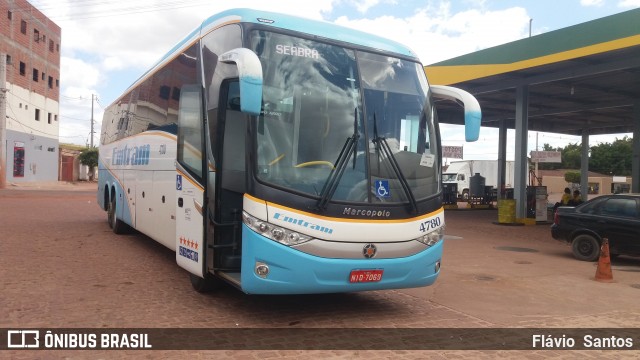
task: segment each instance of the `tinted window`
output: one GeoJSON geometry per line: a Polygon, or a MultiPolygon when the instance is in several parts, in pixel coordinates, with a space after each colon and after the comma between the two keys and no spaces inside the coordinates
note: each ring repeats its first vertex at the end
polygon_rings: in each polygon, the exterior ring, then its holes
{"type": "Polygon", "coordinates": [[[177,152],[178,161],[188,169],[195,177],[202,178],[202,129],[203,123],[202,121],[201,94],[199,85],[186,85],[182,87],[179,108],[178,148],[177,152]]]}
{"type": "Polygon", "coordinates": [[[179,98],[170,97],[172,87],[179,89],[186,84],[194,84],[198,83],[197,64],[198,45],[194,44],[165,65],[146,77],[144,81],[121,97],[117,102],[109,106],[105,111],[102,128],[102,144],[107,144],[111,142],[149,130],[161,130],[175,134],[177,127],[177,118],[179,102],[179,98]]]}
{"type": "Polygon", "coordinates": [[[207,99],[208,109],[214,109],[218,107],[219,93],[220,86],[223,79],[235,76],[236,72],[236,66],[232,64],[224,65],[219,69],[218,57],[224,53],[232,49],[241,47],[241,30],[239,26],[234,24],[225,26],[214,31],[204,37],[202,41],[202,49],[204,81],[207,99]]]}
{"type": "Polygon", "coordinates": [[[600,209],[600,214],[605,216],[628,217],[638,217],[638,212],[635,200],[626,198],[611,198],[604,203],[600,209]]]}
{"type": "Polygon", "coordinates": [[[245,149],[245,138],[247,122],[246,115],[240,112],[239,98],[240,99],[239,81],[229,82],[224,129],[223,152],[222,170],[224,174],[222,177],[222,188],[232,190],[241,193],[246,192],[245,149]]]}
{"type": "Polygon", "coordinates": [[[579,211],[583,213],[591,214],[595,214],[598,213],[600,205],[604,202],[601,200],[596,199],[584,204],[580,209],[579,211]]]}
{"type": "MultiPolygon", "coordinates": [[[[242,39],[240,26],[233,24],[215,30],[204,37],[202,41],[202,53],[205,94],[207,107],[209,135],[211,139],[211,143],[214,149],[216,147],[218,124],[218,103],[220,96],[220,90],[223,80],[237,76],[237,68],[235,64],[226,64],[218,62],[218,57],[225,52],[242,46],[241,39],[242,39]]],[[[215,168],[216,162],[213,156],[217,156],[217,150],[210,154],[209,160],[215,168]]]]}

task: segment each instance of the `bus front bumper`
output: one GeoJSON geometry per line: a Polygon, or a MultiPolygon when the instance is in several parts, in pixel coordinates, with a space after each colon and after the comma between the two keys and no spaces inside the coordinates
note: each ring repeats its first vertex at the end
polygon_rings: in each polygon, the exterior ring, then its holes
{"type": "Polygon", "coordinates": [[[428,286],[434,283],[438,276],[442,254],[442,241],[431,247],[412,256],[389,259],[345,259],[325,258],[307,254],[276,242],[260,235],[243,225],[241,287],[244,292],[251,294],[298,294],[351,292],[428,286]],[[382,276],[379,281],[363,282],[349,282],[353,270],[382,270],[382,276]],[[268,269],[268,274],[264,274],[264,269],[268,269]]]}

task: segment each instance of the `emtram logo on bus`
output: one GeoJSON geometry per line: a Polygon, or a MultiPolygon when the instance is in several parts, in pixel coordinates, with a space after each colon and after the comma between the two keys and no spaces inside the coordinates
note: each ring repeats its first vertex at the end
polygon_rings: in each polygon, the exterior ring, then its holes
{"type": "Polygon", "coordinates": [[[150,156],[150,144],[133,147],[129,148],[126,144],[122,149],[116,147],[113,149],[112,158],[112,165],[148,165],[150,156]]]}
{"type": "Polygon", "coordinates": [[[301,218],[297,218],[286,215],[279,213],[275,213],[273,217],[274,219],[305,227],[310,229],[315,230],[329,234],[333,234],[333,229],[320,225],[311,223],[301,218]]]}

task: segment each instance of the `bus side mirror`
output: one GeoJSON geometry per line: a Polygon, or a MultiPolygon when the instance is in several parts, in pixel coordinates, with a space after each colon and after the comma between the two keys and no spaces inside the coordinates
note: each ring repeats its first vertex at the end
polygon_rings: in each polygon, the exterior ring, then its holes
{"type": "Polygon", "coordinates": [[[262,68],[261,63],[257,55],[249,49],[245,48],[237,48],[224,53],[220,57],[220,61],[224,63],[235,63],[238,69],[240,89],[240,110],[251,115],[259,116],[261,112],[262,101],[263,79],[262,68]]]}
{"type": "Polygon", "coordinates": [[[466,91],[454,87],[435,85],[431,85],[430,88],[434,97],[440,99],[457,101],[461,102],[464,108],[465,128],[465,138],[467,142],[478,141],[481,122],[481,109],[479,103],[475,97],[466,91]]]}

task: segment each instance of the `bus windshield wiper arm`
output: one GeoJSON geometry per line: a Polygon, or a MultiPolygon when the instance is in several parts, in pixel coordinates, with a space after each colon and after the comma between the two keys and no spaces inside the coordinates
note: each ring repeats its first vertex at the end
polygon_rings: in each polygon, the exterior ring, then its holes
{"type": "Polygon", "coordinates": [[[397,177],[411,205],[413,212],[416,213],[418,212],[417,203],[415,199],[414,195],[406,179],[402,172],[398,163],[392,151],[385,138],[378,135],[377,126],[376,115],[374,112],[374,137],[372,140],[375,146],[376,152],[379,153],[380,149],[389,160],[391,166],[397,177]]]}
{"type": "Polygon", "coordinates": [[[354,131],[351,137],[347,138],[345,143],[322,189],[319,200],[316,207],[319,210],[324,210],[328,201],[332,197],[347,166],[349,154],[353,153],[354,160],[353,161],[354,170],[356,164],[357,146],[359,138],[357,116],[357,109],[356,107],[354,117],[354,131]]]}

